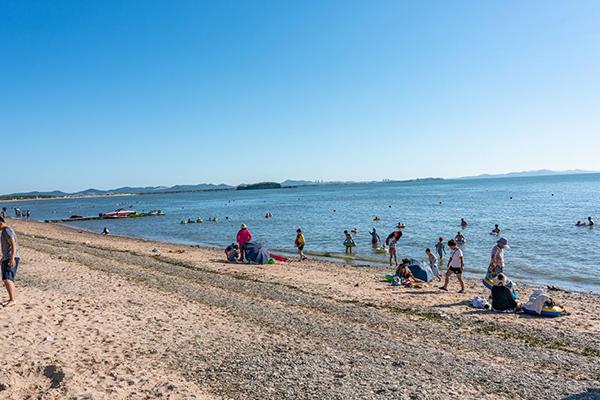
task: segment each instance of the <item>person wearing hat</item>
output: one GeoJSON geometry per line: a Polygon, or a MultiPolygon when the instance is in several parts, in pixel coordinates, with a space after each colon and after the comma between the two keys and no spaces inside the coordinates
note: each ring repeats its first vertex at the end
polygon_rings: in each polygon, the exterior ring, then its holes
{"type": "Polygon", "coordinates": [[[508,281],[506,277],[503,273],[499,273],[497,277],[497,281],[492,288],[491,299],[492,297],[492,309],[499,311],[507,312],[512,311],[518,311],[522,308],[521,304],[515,301],[512,291],[507,284],[508,281]]]}
{"type": "Polygon", "coordinates": [[[497,276],[503,272],[504,264],[504,250],[509,248],[508,241],[505,237],[501,237],[496,243],[496,244],[492,249],[490,262],[486,276],[486,279],[490,281],[494,281],[497,276]]]}
{"type": "Polygon", "coordinates": [[[240,255],[239,261],[243,263],[245,256],[245,248],[246,244],[250,242],[252,238],[252,236],[250,232],[245,224],[241,224],[241,227],[237,234],[236,238],[236,242],[237,242],[239,247],[240,255]]]}

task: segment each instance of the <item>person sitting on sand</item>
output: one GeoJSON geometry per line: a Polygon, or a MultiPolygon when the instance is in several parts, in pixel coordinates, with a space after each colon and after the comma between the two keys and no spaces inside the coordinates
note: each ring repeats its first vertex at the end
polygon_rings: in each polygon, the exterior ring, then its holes
{"type": "Polygon", "coordinates": [[[444,286],[438,288],[447,292],[447,288],[449,281],[449,279],[452,274],[456,274],[458,280],[461,287],[458,293],[462,294],[465,293],[465,286],[462,278],[462,274],[464,270],[464,259],[462,251],[454,240],[449,240],[448,245],[451,251],[450,257],[448,263],[448,269],[446,273],[444,286]]]}
{"type": "Polygon", "coordinates": [[[237,263],[238,261],[239,254],[238,250],[239,248],[237,244],[233,243],[232,244],[226,247],[225,251],[226,257],[228,262],[233,263],[237,263]]]}
{"type": "Polygon", "coordinates": [[[381,240],[380,237],[376,231],[376,230],[374,227],[373,230],[368,233],[372,236],[371,243],[373,248],[377,248],[378,247],[381,240]]]}
{"type": "Polygon", "coordinates": [[[465,243],[466,241],[466,239],[463,234],[459,231],[454,238],[457,243],[458,244],[460,245],[465,243]]]}
{"type": "Polygon", "coordinates": [[[503,237],[498,240],[496,244],[492,249],[490,257],[490,264],[489,264],[485,279],[491,282],[493,282],[497,276],[503,272],[504,264],[504,250],[510,248],[508,244],[508,240],[503,237]]]}
{"type": "Polygon", "coordinates": [[[466,227],[467,227],[468,223],[467,222],[464,218],[461,218],[461,220],[460,224],[463,229],[466,227]]]}
{"type": "Polygon", "coordinates": [[[395,272],[395,276],[401,279],[402,282],[401,285],[407,287],[411,287],[414,283],[418,281],[414,276],[410,270],[409,266],[411,261],[407,259],[403,259],[401,263],[397,268],[395,272]]]}
{"type": "Polygon", "coordinates": [[[497,282],[492,288],[491,298],[492,308],[497,311],[510,312],[519,311],[522,309],[522,305],[520,303],[516,302],[513,296],[513,292],[506,284],[507,280],[504,274],[500,273],[497,277],[497,282]]]}
{"type": "Polygon", "coordinates": [[[19,248],[16,235],[13,229],[6,224],[5,219],[0,217],[0,232],[1,262],[1,273],[3,282],[8,293],[9,299],[4,305],[7,306],[15,304],[16,298],[16,290],[14,281],[20,260],[19,252],[19,248]]]}
{"type": "Polygon", "coordinates": [[[438,281],[441,281],[441,278],[438,265],[438,261],[436,257],[431,250],[431,249],[427,248],[425,251],[426,255],[427,255],[429,264],[431,269],[434,276],[437,277],[438,281]]]}
{"type": "Polygon", "coordinates": [[[595,223],[590,215],[588,218],[588,223],[587,225],[591,227],[595,225],[595,223]]]}
{"type": "Polygon", "coordinates": [[[295,245],[297,248],[299,256],[300,256],[300,261],[308,259],[304,256],[303,250],[305,243],[305,239],[301,229],[299,227],[296,232],[297,232],[297,234],[295,240],[295,245]]]}
{"type": "Polygon", "coordinates": [[[344,231],[345,237],[344,243],[345,249],[345,253],[348,254],[352,255],[352,248],[356,246],[356,245],[352,236],[347,230],[344,231]]]}
{"type": "Polygon", "coordinates": [[[236,236],[236,242],[238,243],[240,252],[239,259],[240,262],[243,262],[245,257],[245,245],[251,241],[252,240],[252,236],[250,232],[245,224],[241,224],[240,230],[238,232],[236,236]]]}
{"type": "Polygon", "coordinates": [[[438,259],[441,261],[446,252],[445,246],[443,241],[444,239],[443,237],[439,237],[438,241],[435,246],[438,256],[438,259]]]}

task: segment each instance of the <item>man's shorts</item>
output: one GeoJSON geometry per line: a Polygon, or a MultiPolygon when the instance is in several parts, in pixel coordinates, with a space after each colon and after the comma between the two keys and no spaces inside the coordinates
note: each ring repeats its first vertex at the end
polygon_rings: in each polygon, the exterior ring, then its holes
{"type": "Polygon", "coordinates": [[[18,267],[20,259],[19,258],[15,258],[15,264],[14,268],[10,268],[9,264],[10,260],[3,260],[1,264],[2,281],[3,280],[7,280],[14,281],[18,267]]]}
{"type": "Polygon", "coordinates": [[[450,271],[455,274],[462,274],[462,272],[461,268],[449,267],[449,271],[450,271]]]}

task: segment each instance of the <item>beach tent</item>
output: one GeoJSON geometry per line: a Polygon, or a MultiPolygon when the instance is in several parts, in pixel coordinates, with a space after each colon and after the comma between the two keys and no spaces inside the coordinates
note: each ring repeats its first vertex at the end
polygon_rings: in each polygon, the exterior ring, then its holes
{"type": "Polygon", "coordinates": [[[411,259],[408,269],[409,268],[414,277],[424,282],[428,282],[432,281],[433,277],[433,273],[429,265],[421,264],[418,260],[411,259]]]}
{"type": "Polygon", "coordinates": [[[259,244],[250,242],[245,244],[246,259],[251,262],[258,264],[266,264],[270,258],[268,250],[263,247],[259,244]]]}

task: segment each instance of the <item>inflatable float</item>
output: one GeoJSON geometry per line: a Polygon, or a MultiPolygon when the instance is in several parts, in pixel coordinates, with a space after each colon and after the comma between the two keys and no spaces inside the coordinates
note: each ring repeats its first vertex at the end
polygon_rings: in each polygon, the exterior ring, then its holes
{"type": "Polygon", "coordinates": [[[397,226],[398,228],[402,228],[401,229],[406,227],[406,224],[402,223],[398,223],[397,226]]]}
{"type": "Polygon", "coordinates": [[[488,234],[491,236],[498,236],[498,233],[493,231],[488,234]]]}
{"type": "Polygon", "coordinates": [[[457,245],[461,246],[465,244],[465,240],[455,240],[457,244],[457,245]]]}
{"type": "Polygon", "coordinates": [[[539,314],[532,310],[524,309],[524,312],[527,314],[540,316],[544,317],[555,318],[561,316],[565,311],[564,307],[559,306],[555,305],[556,306],[544,306],[542,309],[541,313],[539,314]]]}
{"type": "Polygon", "coordinates": [[[386,248],[376,248],[375,251],[375,253],[380,254],[388,254],[389,252],[390,251],[386,248]]]}
{"type": "Polygon", "coordinates": [[[483,284],[487,289],[492,290],[493,284],[494,283],[490,280],[486,278],[483,278],[482,281],[483,284]]]}

